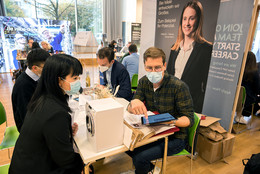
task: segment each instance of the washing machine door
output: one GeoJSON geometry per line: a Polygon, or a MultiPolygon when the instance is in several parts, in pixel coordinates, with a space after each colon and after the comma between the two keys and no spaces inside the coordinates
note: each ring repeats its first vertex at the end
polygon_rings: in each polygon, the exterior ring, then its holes
{"type": "Polygon", "coordinates": [[[93,137],[95,133],[94,124],[94,120],[92,114],[88,111],[87,110],[86,119],[86,124],[87,130],[91,135],[93,137]]]}

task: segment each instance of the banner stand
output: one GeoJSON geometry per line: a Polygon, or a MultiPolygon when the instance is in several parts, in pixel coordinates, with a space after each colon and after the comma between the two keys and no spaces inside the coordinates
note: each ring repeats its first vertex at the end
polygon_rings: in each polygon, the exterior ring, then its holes
{"type": "Polygon", "coordinates": [[[247,52],[248,54],[251,38],[253,34],[252,33],[254,28],[255,22],[257,22],[258,21],[254,19],[258,17],[256,16],[258,5],[258,0],[255,0],[254,8],[252,14],[251,22],[250,23],[250,27],[248,33],[245,49],[244,54],[240,71],[240,74],[239,79],[237,85],[235,97],[232,111],[230,123],[229,127],[229,131],[227,132],[231,133],[233,125],[234,116],[236,111],[236,108],[238,100],[240,90],[243,76],[246,62],[247,56],[247,52]]]}

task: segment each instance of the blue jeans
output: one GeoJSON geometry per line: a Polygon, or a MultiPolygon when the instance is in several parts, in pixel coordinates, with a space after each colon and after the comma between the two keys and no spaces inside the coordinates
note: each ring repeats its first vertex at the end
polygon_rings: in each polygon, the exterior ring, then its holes
{"type": "MultiPolygon", "coordinates": [[[[164,153],[164,139],[162,139],[157,141],[138,148],[134,149],[134,151],[130,151],[126,152],[131,158],[132,156],[133,163],[136,169],[135,172],[137,174],[146,174],[150,171],[153,170],[154,166],[152,165],[151,161],[157,159],[162,158],[164,153]]],[[[168,156],[171,155],[176,154],[180,152],[184,149],[186,144],[185,140],[169,137],[168,144],[168,156]]]]}

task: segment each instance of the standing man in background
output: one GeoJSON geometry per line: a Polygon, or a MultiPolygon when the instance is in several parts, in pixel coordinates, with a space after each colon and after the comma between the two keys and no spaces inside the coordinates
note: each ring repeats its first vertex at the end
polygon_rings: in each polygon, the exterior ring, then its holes
{"type": "Polygon", "coordinates": [[[125,57],[122,62],[122,63],[125,67],[129,73],[130,77],[131,80],[133,75],[134,74],[138,74],[139,62],[139,55],[137,53],[137,46],[135,44],[131,44],[128,49],[129,49],[129,53],[130,55],[125,57]]]}
{"type": "Polygon", "coordinates": [[[23,123],[27,110],[27,106],[36,88],[38,79],[39,79],[45,62],[48,57],[50,56],[48,52],[40,48],[36,48],[38,49],[34,49],[28,54],[27,59],[28,66],[24,72],[18,77],[14,85],[12,92],[12,102],[14,118],[18,131],[20,132],[23,123]]]}

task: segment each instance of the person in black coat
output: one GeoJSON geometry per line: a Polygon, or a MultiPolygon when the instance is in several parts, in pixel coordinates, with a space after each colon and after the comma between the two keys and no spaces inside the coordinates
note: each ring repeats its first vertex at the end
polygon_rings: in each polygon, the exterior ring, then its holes
{"type": "Polygon", "coordinates": [[[258,69],[256,61],[256,58],[253,52],[249,51],[247,57],[247,59],[244,72],[242,83],[242,86],[244,86],[246,90],[246,98],[244,108],[242,112],[242,115],[245,116],[250,116],[252,111],[252,105],[254,105],[253,115],[254,114],[260,109],[260,108],[258,104],[260,100],[259,101],[260,89],[260,83],[259,78],[258,69]]]}
{"type": "Polygon", "coordinates": [[[202,34],[203,16],[203,11],[201,3],[197,1],[189,1],[185,6],[182,11],[178,34],[176,42],[171,49],[171,51],[168,63],[167,70],[168,73],[174,75],[178,78],[185,82],[189,87],[191,95],[193,100],[195,112],[201,113],[202,111],[206,87],[209,68],[210,64],[212,48],[212,44],[205,39],[202,34]]]}
{"type": "Polygon", "coordinates": [[[80,86],[79,75],[82,74],[82,66],[78,60],[71,56],[63,54],[58,54],[48,58],[43,69],[42,74],[34,94],[28,106],[28,111],[26,115],[25,120],[18,139],[15,146],[9,170],[9,174],[29,174],[33,173],[42,174],[81,174],[83,167],[83,163],[80,155],[74,152],[73,145],[73,135],[77,133],[78,126],[75,122],[72,126],[70,114],[71,110],[68,105],[68,95],[79,93],[80,86]]]}
{"type": "Polygon", "coordinates": [[[38,42],[37,43],[36,41],[32,43],[32,49],[41,48],[38,42]]]}
{"type": "Polygon", "coordinates": [[[108,47],[110,48],[115,52],[117,52],[117,49],[115,48],[117,44],[118,43],[114,40],[113,40],[109,43],[108,47]]]}
{"type": "Polygon", "coordinates": [[[36,88],[38,79],[39,79],[45,62],[48,57],[50,56],[48,52],[40,48],[38,48],[30,51],[27,57],[27,60],[28,66],[25,71],[21,73],[15,82],[12,92],[12,97],[11,95],[13,109],[13,113],[16,126],[19,132],[20,132],[21,128],[23,124],[24,120],[27,110],[27,106],[36,88]]]}

